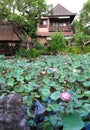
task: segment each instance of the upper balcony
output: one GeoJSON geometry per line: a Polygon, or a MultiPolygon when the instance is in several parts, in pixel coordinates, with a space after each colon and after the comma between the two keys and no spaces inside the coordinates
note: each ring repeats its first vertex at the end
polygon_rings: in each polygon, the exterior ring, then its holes
{"type": "Polygon", "coordinates": [[[50,26],[49,28],[49,32],[57,32],[55,31],[62,32],[73,32],[73,29],[69,26],[60,26],[54,27],[56,26],[50,26]]]}

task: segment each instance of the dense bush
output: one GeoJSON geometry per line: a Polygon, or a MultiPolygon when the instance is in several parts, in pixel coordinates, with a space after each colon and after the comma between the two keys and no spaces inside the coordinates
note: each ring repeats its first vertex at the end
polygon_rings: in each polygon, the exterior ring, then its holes
{"type": "Polygon", "coordinates": [[[55,33],[51,36],[51,41],[49,43],[51,51],[56,53],[62,50],[66,47],[66,41],[63,35],[63,34],[57,32],[55,33]]]}
{"type": "Polygon", "coordinates": [[[62,51],[64,52],[62,53],[67,54],[85,54],[90,53],[90,45],[84,45],[86,46],[78,45],[72,45],[70,46],[62,51]]]}
{"type": "Polygon", "coordinates": [[[75,34],[74,34],[71,39],[71,41],[77,45],[83,45],[84,43],[85,42],[89,40],[90,40],[90,36],[88,35],[83,34],[85,33],[79,32],[75,34]]]}
{"type": "Polygon", "coordinates": [[[40,51],[34,48],[30,48],[32,49],[27,50],[25,56],[27,58],[35,58],[39,56],[40,55],[40,51]]]}
{"type": "Polygon", "coordinates": [[[68,53],[75,54],[80,54],[81,52],[81,47],[79,46],[73,46],[75,45],[71,46],[68,48],[68,53]]]}
{"type": "Polygon", "coordinates": [[[44,45],[39,42],[37,42],[36,40],[35,45],[34,47],[39,50],[43,49],[44,47],[44,45]]]}
{"type": "Polygon", "coordinates": [[[25,53],[26,49],[22,47],[21,48],[20,47],[18,51],[16,51],[16,56],[19,57],[17,56],[25,57],[25,53]]]}
{"type": "Polygon", "coordinates": [[[30,58],[34,58],[38,57],[41,53],[39,49],[34,48],[30,48],[29,50],[24,49],[26,48],[21,47],[16,53],[16,57],[20,57],[18,56],[23,57],[30,58]]]}
{"type": "Polygon", "coordinates": [[[36,42],[34,48],[38,50],[40,53],[41,54],[49,53],[48,52],[48,48],[44,46],[44,45],[39,42],[36,42]]]}
{"type": "Polygon", "coordinates": [[[90,53],[90,45],[85,45],[83,49],[83,53],[90,53]]]}
{"type": "Polygon", "coordinates": [[[68,53],[73,54],[85,54],[90,52],[90,45],[85,45],[84,47],[83,40],[86,41],[89,39],[89,36],[85,35],[87,36],[84,36],[84,38],[83,37],[83,34],[78,35],[80,34],[79,33],[75,34],[71,39],[68,40],[70,41],[66,40],[65,39],[62,34],[58,33],[56,33],[52,36],[52,40],[47,44],[49,45],[45,46],[42,44],[36,41],[34,41],[34,46],[27,51],[25,48],[21,47],[19,50],[19,51],[16,52],[16,56],[19,56],[29,58],[35,58],[39,56],[39,55],[46,54],[44,55],[49,54],[51,54],[53,51],[53,53],[68,54],[68,53]],[[70,44],[72,45],[66,47],[66,43],[70,43],[72,41],[76,43],[70,44]],[[83,39],[85,38],[87,39],[83,39]]]}

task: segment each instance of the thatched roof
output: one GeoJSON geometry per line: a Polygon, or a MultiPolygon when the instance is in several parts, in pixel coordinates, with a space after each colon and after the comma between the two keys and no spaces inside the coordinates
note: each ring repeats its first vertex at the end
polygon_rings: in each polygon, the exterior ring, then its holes
{"type": "Polygon", "coordinates": [[[15,31],[12,23],[5,21],[4,21],[0,23],[0,42],[19,42],[22,40],[20,38],[15,31]]]}
{"type": "MultiPolygon", "coordinates": [[[[52,15],[55,16],[63,15],[64,16],[69,16],[67,15],[71,16],[69,15],[75,15],[75,13],[73,13],[68,10],[60,4],[57,4],[52,10],[52,15]]],[[[51,15],[51,13],[48,13],[48,15],[51,15]]]]}
{"type": "Polygon", "coordinates": [[[72,21],[76,14],[77,13],[73,13],[68,10],[60,4],[57,4],[53,9],[52,7],[52,11],[47,14],[48,17],[53,17],[66,16],[70,16],[70,20],[72,21]]]}

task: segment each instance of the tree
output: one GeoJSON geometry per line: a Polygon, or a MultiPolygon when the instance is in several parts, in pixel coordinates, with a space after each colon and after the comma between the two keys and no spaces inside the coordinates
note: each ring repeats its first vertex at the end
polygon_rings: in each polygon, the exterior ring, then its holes
{"type": "Polygon", "coordinates": [[[74,29],[76,33],[84,31],[83,30],[82,20],[78,19],[80,20],[75,19],[71,25],[73,29],[74,29]]]}
{"type": "Polygon", "coordinates": [[[8,18],[8,20],[13,21],[23,26],[23,27],[27,32],[28,34],[33,36],[35,33],[37,27],[37,23],[40,18],[42,15],[42,13],[46,11],[48,6],[46,5],[45,0],[1,0],[0,3],[0,20],[1,22],[4,18],[8,18]]]}
{"type": "Polygon", "coordinates": [[[85,34],[90,34],[90,0],[88,0],[83,6],[82,10],[81,10],[79,15],[78,18],[79,19],[74,20],[72,24],[72,25],[75,29],[76,34],[78,32],[83,32],[85,34]]]}
{"type": "Polygon", "coordinates": [[[30,45],[31,39],[32,38],[30,37],[35,38],[36,34],[37,26],[37,24],[42,15],[43,12],[47,11],[48,7],[49,8],[45,2],[45,0],[0,0],[0,21],[1,21],[7,18],[9,22],[10,21],[14,23],[14,28],[16,32],[17,30],[17,33],[22,40],[22,43],[26,43],[27,49],[27,51],[30,45]]]}
{"type": "Polygon", "coordinates": [[[90,0],[89,0],[84,4],[83,8],[80,13],[80,19],[82,22],[83,27],[85,32],[85,34],[90,34],[90,0]]]}
{"type": "Polygon", "coordinates": [[[82,19],[84,27],[85,26],[86,26],[90,25],[90,0],[89,0],[84,4],[83,8],[80,13],[80,19],[82,19]]]}
{"type": "Polygon", "coordinates": [[[88,35],[86,35],[82,32],[78,32],[72,36],[71,41],[74,41],[75,45],[81,45],[81,46],[85,44],[85,42],[89,41],[90,40],[90,36],[88,35]]]}
{"type": "Polygon", "coordinates": [[[7,0],[5,5],[4,1],[1,0],[0,3],[0,21],[1,21],[7,17],[11,12],[10,11],[6,6],[7,4],[7,0]]]}
{"type": "Polygon", "coordinates": [[[73,24],[72,25],[75,29],[75,33],[76,33],[72,38],[72,42],[73,40],[75,44],[76,43],[78,45],[85,45],[83,44],[88,43],[89,40],[90,42],[90,0],[88,0],[83,6],[82,10],[80,12],[79,16],[77,20],[74,20],[73,24]]]}

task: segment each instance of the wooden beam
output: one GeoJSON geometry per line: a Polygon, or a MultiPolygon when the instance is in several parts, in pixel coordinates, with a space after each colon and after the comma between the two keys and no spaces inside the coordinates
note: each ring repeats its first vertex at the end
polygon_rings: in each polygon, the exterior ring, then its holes
{"type": "Polygon", "coordinates": [[[84,45],[88,45],[86,44],[90,43],[90,40],[86,42],[84,42],[84,45]]]}

